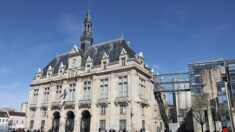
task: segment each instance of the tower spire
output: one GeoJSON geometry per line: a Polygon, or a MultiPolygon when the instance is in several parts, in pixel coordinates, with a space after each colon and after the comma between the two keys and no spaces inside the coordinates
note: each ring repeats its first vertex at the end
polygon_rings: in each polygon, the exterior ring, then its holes
{"type": "Polygon", "coordinates": [[[91,19],[90,10],[88,8],[88,12],[87,10],[85,21],[90,21],[91,23],[91,19]]]}
{"type": "Polygon", "coordinates": [[[83,34],[80,39],[81,44],[81,48],[84,52],[91,46],[92,46],[93,41],[92,32],[92,22],[91,18],[90,11],[88,10],[85,17],[83,24],[84,28],[83,34]]]}

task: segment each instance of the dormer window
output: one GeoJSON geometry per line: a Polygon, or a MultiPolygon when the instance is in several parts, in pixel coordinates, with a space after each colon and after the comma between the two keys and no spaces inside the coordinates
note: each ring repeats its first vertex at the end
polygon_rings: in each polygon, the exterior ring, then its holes
{"type": "Polygon", "coordinates": [[[103,65],[104,70],[108,69],[107,68],[107,62],[105,61],[104,60],[103,65]]]}
{"type": "Polygon", "coordinates": [[[52,74],[48,73],[48,77],[49,76],[52,74]]]}
{"type": "Polygon", "coordinates": [[[126,64],[126,59],[125,58],[121,58],[122,67],[123,66],[127,65],[126,64]]]}
{"type": "Polygon", "coordinates": [[[88,64],[86,65],[87,69],[86,67],[88,73],[89,72],[90,72],[91,67],[90,64],[88,64]]]}
{"type": "Polygon", "coordinates": [[[60,74],[61,73],[64,71],[60,70],[60,74]]]}

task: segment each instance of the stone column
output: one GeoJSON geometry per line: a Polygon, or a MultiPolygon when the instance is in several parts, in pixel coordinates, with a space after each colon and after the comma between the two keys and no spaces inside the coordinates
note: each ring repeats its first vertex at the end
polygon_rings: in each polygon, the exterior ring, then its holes
{"type": "Polygon", "coordinates": [[[110,82],[109,90],[109,94],[110,104],[109,103],[108,107],[109,105],[108,110],[109,111],[107,116],[109,116],[109,122],[106,123],[109,128],[110,129],[115,127],[118,123],[116,121],[116,117],[117,113],[115,111],[116,106],[115,106],[114,102],[117,96],[116,86],[115,84],[117,83],[117,79],[116,78],[115,73],[111,73],[110,82]]]}
{"type": "Polygon", "coordinates": [[[80,132],[80,124],[81,118],[81,114],[79,110],[77,105],[75,105],[75,109],[74,112],[75,116],[74,121],[74,132],[80,132]]]}
{"type": "Polygon", "coordinates": [[[90,125],[90,131],[98,131],[99,121],[98,114],[100,114],[96,111],[98,111],[96,104],[95,106],[99,93],[98,92],[99,87],[98,83],[99,85],[98,81],[100,79],[97,79],[97,78],[94,74],[92,79],[91,94],[91,105],[90,112],[91,116],[90,125]]]}
{"type": "Polygon", "coordinates": [[[138,102],[136,102],[139,96],[138,91],[139,91],[139,87],[138,84],[139,84],[137,75],[136,70],[134,70],[134,69],[130,71],[130,79],[128,80],[129,84],[128,88],[129,90],[129,95],[131,100],[130,107],[130,115],[127,116],[130,116],[126,119],[130,119],[129,123],[127,125],[128,127],[129,125],[131,130],[128,131],[134,131],[138,130],[137,127],[141,124],[137,124],[139,123],[137,122],[141,120],[139,116],[141,111],[139,111],[139,104],[136,103],[138,102]],[[131,115],[132,113],[132,117],[131,115]]]}
{"type": "Polygon", "coordinates": [[[66,111],[62,108],[61,112],[60,113],[60,117],[61,115],[60,120],[59,132],[64,132],[65,131],[66,117],[67,119],[66,115],[66,111]]]}

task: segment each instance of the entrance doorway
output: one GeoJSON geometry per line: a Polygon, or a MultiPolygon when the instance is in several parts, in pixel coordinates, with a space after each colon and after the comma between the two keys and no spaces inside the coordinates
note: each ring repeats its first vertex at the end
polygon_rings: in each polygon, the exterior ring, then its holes
{"type": "Polygon", "coordinates": [[[54,112],[53,115],[52,129],[53,132],[58,132],[59,130],[60,117],[60,113],[58,112],[54,112]]]}
{"type": "Polygon", "coordinates": [[[80,127],[80,131],[83,132],[89,132],[90,130],[90,122],[91,116],[89,111],[86,110],[82,112],[82,117],[80,127]]]}
{"type": "Polygon", "coordinates": [[[70,112],[67,112],[67,117],[66,121],[65,132],[73,132],[74,126],[74,117],[75,117],[73,112],[72,111],[68,111],[70,112]]]}

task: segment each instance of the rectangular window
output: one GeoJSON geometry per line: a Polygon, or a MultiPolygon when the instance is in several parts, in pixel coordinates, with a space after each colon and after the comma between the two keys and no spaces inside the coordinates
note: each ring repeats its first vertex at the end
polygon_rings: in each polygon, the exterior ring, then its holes
{"type": "Polygon", "coordinates": [[[127,97],[128,95],[128,80],[127,76],[121,76],[123,77],[119,77],[119,97],[127,97]]]}
{"type": "Polygon", "coordinates": [[[140,97],[144,97],[145,89],[145,80],[141,78],[139,78],[139,93],[140,97]]]}
{"type": "Polygon", "coordinates": [[[142,120],[142,128],[145,129],[145,120],[142,120]]]}
{"type": "Polygon", "coordinates": [[[45,120],[42,120],[41,123],[41,128],[44,128],[45,126],[45,120]]]}
{"type": "Polygon", "coordinates": [[[204,113],[205,121],[208,121],[208,114],[207,110],[204,110],[204,113]]]}
{"type": "Polygon", "coordinates": [[[145,114],[144,111],[145,113],[144,109],[145,111],[144,106],[140,106],[142,107],[142,116],[146,115],[145,114]]]}
{"type": "Polygon", "coordinates": [[[162,122],[160,122],[160,130],[162,130],[163,124],[162,126],[162,122]]]}
{"type": "Polygon", "coordinates": [[[74,83],[75,84],[70,84],[69,95],[69,101],[75,101],[75,90],[76,84],[74,83]]]}
{"type": "Polygon", "coordinates": [[[35,120],[31,120],[30,123],[30,127],[28,128],[33,129],[34,121],[35,120]]]}
{"type": "Polygon", "coordinates": [[[87,67],[87,72],[90,72],[91,68],[90,64],[88,64],[87,67]]]}
{"type": "Polygon", "coordinates": [[[90,100],[91,98],[91,81],[88,81],[84,82],[84,92],[83,99],[86,100],[90,100]]]}
{"type": "Polygon", "coordinates": [[[104,70],[108,69],[107,68],[107,65],[106,61],[103,62],[104,70]]]}
{"type": "Polygon", "coordinates": [[[42,110],[42,117],[46,117],[47,115],[47,111],[46,110],[42,110]]]}
{"type": "Polygon", "coordinates": [[[157,127],[157,132],[161,132],[160,127],[157,127]]]}
{"type": "Polygon", "coordinates": [[[121,58],[122,66],[125,66],[126,64],[126,59],[125,58],[121,58]]]}
{"type": "Polygon", "coordinates": [[[120,120],[119,122],[120,126],[120,130],[126,130],[126,120],[120,120]]]}
{"type": "Polygon", "coordinates": [[[101,130],[105,130],[106,128],[106,121],[104,120],[100,120],[100,128],[101,130]]]}
{"type": "Polygon", "coordinates": [[[56,98],[55,102],[60,102],[60,98],[62,91],[62,85],[58,85],[56,89],[56,98]]]}
{"type": "Polygon", "coordinates": [[[38,89],[34,89],[33,100],[33,104],[37,104],[38,94],[38,89]]]}
{"type": "Polygon", "coordinates": [[[101,115],[105,115],[106,113],[106,106],[101,106],[100,109],[100,113],[101,115]]]}
{"type": "Polygon", "coordinates": [[[31,110],[31,117],[35,117],[35,110],[31,110]]]}
{"type": "Polygon", "coordinates": [[[101,79],[100,82],[101,82],[100,87],[100,98],[108,98],[108,79],[101,79]]]}
{"type": "Polygon", "coordinates": [[[48,103],[49,98],[49,94],[50,88],[45,88],[44,91],[44,96],[43,103],[48,103]]]}
{"type": "Polygon", "coordinates": [[[126,114],[126,104],[120,104],[120,114],[126,114]]]}

